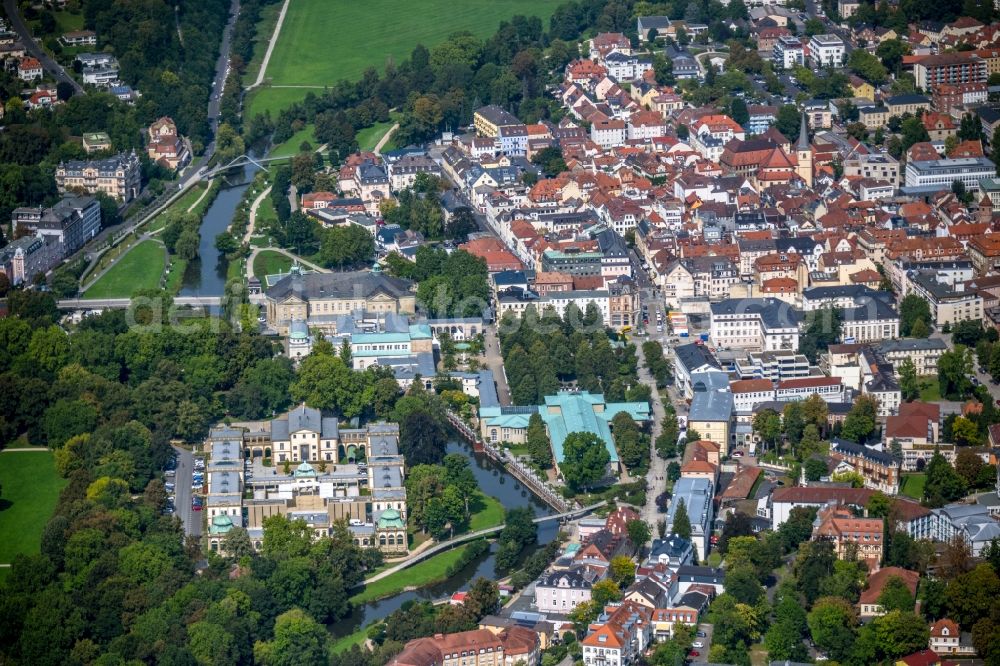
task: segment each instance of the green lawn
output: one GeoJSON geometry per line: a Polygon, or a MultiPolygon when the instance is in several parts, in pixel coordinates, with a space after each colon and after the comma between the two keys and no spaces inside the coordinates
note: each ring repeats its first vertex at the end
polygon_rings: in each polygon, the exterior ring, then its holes
{"type": "MultiPolygon", "coordinates": [[[[402,116],[399,112],[393,112],[389,121],[381,123],[377,123],[369,127],[361,129],[356,136],[360,151],[372,151],[385,134],[387,133],[394,123],[399,121],[402,116]]],[[[382,149],[384,151],[392,150],[396,147],[394,143],[394,137],[391,137],[382,149]]]]}
{"type": "Polygon", "coordinates": [[[30,554],[39,552],[42,529],[53,513],[60,492],[66,481],[58,476],[51,452],[0,452],[0,484],[2,491],[0,498],[0,563],[10,563],[17,554],[30,554]]]}
{"type": "Polygon", "coordinates": [[[921,473],[902,474],[900,490],[900,493],[913,499],[919,500],[923,499],[924,488],[926,484],[926,474],[921,473]]]}
{"type": "Polygon", "coordinates": [[[335,654],[348,650],[355,645],[362,645],[367,637],[366,633],[367,629],[363,626],[352,633],[337,640],[331,645],[331,651],[335,654]]]}
{"type": "Polygon", "coordinates": [[[163,228],[172,217],[186,213],[191,206],[200,199],[208,185],[204,183],[201,183],[191,188],[186,192],[168,208],[163,211],[159,214],[144,227],[145,232],[154,231],[163,228]]]}
{"type": "Polygon", "coordinates": [[[477,500],[483,506],[479,510],[473,513],[470,519],[469,531],[472,532],[502,524],[504,519],[504,507],[497,498],[480,494],[477,500]]]}
{"type": "Polygon", "coordinates": [[[314,151],[319,146],[314,133],[315,129],[314,125],[310,124],[296,133],[289,139],[283,143],[276,146],[268,153],[268,157],[284,157],[299,154],[302,141],[308,141],[314,151]]]}
{"type": "MultiPolygon", "coordinates": [[[[382,68],[390,57],[398,64],[408,57],[414,46],[420,43],[431,48],[455,32],[466,30],[482,38],[492,35],[501,21],[518,14],[541,17],[544,24],[561,0],[428,0],[404,6],[397,0],[370,0],[364,3],[345,0],[295,0],[290,5],[266,73],[266,79],[274,86],[289,85],[316,86],[315,92],[321,95],[323,86],[330,86],[342,79],[355,80],[368,67],[382,68]]],[[[255,91],[249,103],[247,118],[269,109],[274,114],[291,103],[303,99],[310,88],[263,88],[255,91]]]]}
{"type": "Polygon", "coordinates": [[[448,568],[459,560],[468,545],[463,545],[441,553],[408,568],[398,571],[367,586],[360,592],[351,598],[352,603],[365,603],[392,596],[410,587],[421,587],[433,584],[446,579],[448,568]]]}
{"type": "Polygon", "coordinates": [[[253,267],[253,272],[254,276],[262,280],[265,276],[280,273],[287,272],[292,264],[292,260],[286,256],[277,252],[265,250],[261,252],[254,258],[253,267]]]}
{"type": "Polygon", "coordinates": [[[926,402],[935,402],[941,400],[940,389],[940,385],[937,376],[926,376],[919,378],[920,394],[920,400],[926,402]]]}
{"type": "Polygon", "coordinates": [[[244,86],[249,86],[254,82],[267,49],[268,43],[275,27],[282,3],[278,2],[261,8],[260,18],[257,24],[252,57],[246,68],[243,79],[244,86]]]}
{"type": "Polygon", "coordinates": [[[165,250],[159,242],[145,239],[120,258],[116,264],[85,292],[84,298],[128,298],[138,289],[158,289],[165,265],[165,250]]]}

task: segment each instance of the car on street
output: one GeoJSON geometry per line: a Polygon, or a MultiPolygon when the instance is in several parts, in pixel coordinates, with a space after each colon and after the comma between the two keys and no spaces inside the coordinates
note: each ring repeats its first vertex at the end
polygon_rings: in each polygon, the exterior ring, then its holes
{"type": "Polygon", "coordinates": [[[732,457],[737,458],[743,457],[744,453],[741,451],[737,451],[733,452],[732,457]]]}
{"type": "Polygon", "coordinates": [[[701,638],[703,638],[707,636],[706,632],[702,631],[697,631],[696,633],[696,637],[701,638]]]}
{"type": "Polygon", "coordinates": [[[700,652],[696,650],[692,650],[689,654],[690,657],[696,657],[700,656],[700,652]]]}
{"type": "Polygon", "coordinates": [[[701,641],[696,641],[692,643],[692,647],[697,648],[703,648],[704,646],[703,642],[701,641]]]}

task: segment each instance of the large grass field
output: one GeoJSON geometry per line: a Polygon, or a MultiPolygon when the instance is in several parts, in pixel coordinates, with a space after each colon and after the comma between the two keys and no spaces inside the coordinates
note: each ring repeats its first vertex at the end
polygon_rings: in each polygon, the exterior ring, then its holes
{"type": "Polygon", "coordinates": [[[358,604],[377,600],[392,596],[410,587],[418,588],[446,580],[448,568],[458,561],[469,545],[465,544],[435,555],[419,563],[390,575],[366,586],[363,590],[351,598],[352,602],[358,604]]]}
{"type": "MultiPolygon", "coordinates": [[[[402,3],[398,0],[370,0],[363,2],[348,0],[296,0],[290,4],[278,40],[268,65],[265,78],[272,86],[312,86],[317,93],[343,79],[354,80],[368,67],[373,66],[381,70],[390,57],[397,63],[405,59],[419,42],[431,49],[455,31],[468,31],[482,38],[493,34],[501,21],[518,14],[540,16],[545,22],[561,0],[423,0],[417,3],[402,3]]],[[[304,98],[310,88],[264,88],[253,91],[247,117],[268,110],[273,114],[292,103],[304,98]]],[[[263,18],[260,25],[267,31],[268,20],[263,18]]]]}
{"type": "Polygon", "coordinates": [[[919,501],[923,499],[924,488],[926,484],[926,474],[922,473],[911,473],[909,474],[903,474],[901,478],[900,493],[903,495],[919,501]]]}
{"type": "Polygon", "coordinates": [[[296,133],[289,139],[283,143],[274,146],[268,154],[269,157],[283,157],[300,154],[301,150],[301,146],[303,142],[308,142],[314,151],[319,145],[314,134],[315,129],[314,125],[310,124],[296,133]]]}
{"type": "Polygon", "coordinates": [[[144,240],[129,251],[106,273],[85,292],[85,298],[129,298],[137,289],[158,289],[165,265],[165,251],[163,245],[154,240],[144,240]]]}
{"type": "Polygon", "coordinates": [[[0,563],[10,563],[16,554],[30,554],[38,552],[42,530],[54,510],[60,492],[66,481],[58,476],[51,453],[47,451],[39,452],[0,452],[0,485],[2,489],[0,496],[0,563]]]}
{"type": "Polygon", "coordinates": [[[469,522],[469,531],[473,532],[502,524],[504,519],[504,507],[498,499],[478,493],[477,503],[479,504],[478,510],[472,513],[469,522]]]}

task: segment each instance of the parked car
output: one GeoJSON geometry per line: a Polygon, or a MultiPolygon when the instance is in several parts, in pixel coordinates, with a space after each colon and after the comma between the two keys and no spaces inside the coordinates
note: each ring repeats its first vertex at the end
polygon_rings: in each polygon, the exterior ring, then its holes
{"type": "Polygon", "coordinates": [[[703,638],[707,636],[706,632],[702,631],[697,631],[696,633],[696,637],[701,638],[703,638]]]}
{"type": "Polygon", "coordinates": [[[701,641],[696,641],[692,643],[692,647],[697,648],[703,648],[704,646],[703,642],[701,641]]]}
{"type": "Polygon", "coordinates": [[[743,457],[744,453],[741,451],[736,451],[732,453],[732,457],[737,458],[743,457]]]}
{"type": "Polygon", "coordinates": [[[700,652],[696,650],[692,650],[689,654],[690,657],[696,657],[700,656],[700,652]]]}

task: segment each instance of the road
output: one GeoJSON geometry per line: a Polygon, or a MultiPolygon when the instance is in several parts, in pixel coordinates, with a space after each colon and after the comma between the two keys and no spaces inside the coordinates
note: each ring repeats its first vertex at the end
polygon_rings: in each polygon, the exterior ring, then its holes
{"type": "Polygon", "coordinates": [[[173,447],[177,455],[177,460],[175,482],[175,499],[176,515],[181,518],[186,536],[193,536],[200,537],[202,532],[202,512],[196,512],[192,510],[192,481],[194,457],[191,451],[180,447],[173,447]]]}
{"type": "Polygon", "coordinates": [[[497,388],[499,403],[504,406],[511,405],[511,397],[504,370],[502,357],[500,353],[498,336],[495,325],[485,326],[484,336],[486,363],[487,367],[492,371],[497,388]]]}
{"type": "Polygon", "coordinates": [[[12,30],[18,34],[28,53],[40,61],[44,69],[58,81],[68,83],[72,86],[76,94],[84,94],[84,88],[66,72],[64,68],[51,58],[41,45],[34,39],[29,28],[23,19],[18,8],[17,0],[3,0],[3,6],[10,21],[12,30]]]}

